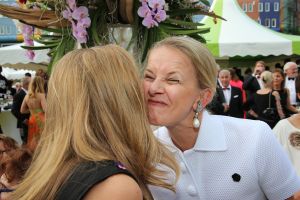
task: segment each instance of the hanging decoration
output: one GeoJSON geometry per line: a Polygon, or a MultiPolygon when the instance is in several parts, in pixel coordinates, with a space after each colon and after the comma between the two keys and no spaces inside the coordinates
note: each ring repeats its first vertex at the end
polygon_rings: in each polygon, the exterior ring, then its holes
{"type": "Polygon", "coordinates": [[[22,47],[30,51],[29,56],[34,57],[34,50],[46,49],[50,49],[49,54],[51,58],[49,65],[49,73],[52,67],[63,55],[76,48],[84,48],[116,42],[113,35],[114,29],[124,26],[130,26],[132,29],[132,35],[127,48],[132,48],[137,55],[140,62],[144,60],[151,45],[157,41],[169,36],[178,35],[187,35],[205,43],[205,39],[200,35],[209,32],[209,27],[203,27],[202,23],[193,22],[192,17],[195,15],[205,15],[215,18],[224,19],[214,13],[209,11],[209,2],[206,0],[76,0],[19,0],[21,7],[14,7],[0,4],[0,14],[18,20],[25,25],[24,34],[25,46],[22,47]],[[43,30],[43,34],[38,37],[29,36],[28,27],[35,27],[43,30]],[[34,40],[44,45],[42,46],[32,46],[34,40]]]}

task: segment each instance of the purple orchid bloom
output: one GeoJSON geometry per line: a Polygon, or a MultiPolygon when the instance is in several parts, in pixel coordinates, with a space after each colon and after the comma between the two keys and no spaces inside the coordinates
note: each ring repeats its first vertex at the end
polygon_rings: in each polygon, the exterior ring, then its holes
{"type": "Polygon", "coordinates": [[[70,9],[73,10],[76,8],[76,1],[74,0],[67,0],[67,3],[70,9]]]}
{"type": "Polygon", "coordinates": [[[35,56],[35,54],[33,50],[27,50],[25,54],[30,60],[33,60],[35,56]]]}
{"type": "Polygon", "coordinates": [[[165,10],[158,10],[154,17],[154,19],[158,22],[164,21],[166,18],[166,14],[165,10]]]}
{"type": "Polygon", "coordinates": [[[83,18],[79,20],[78,19],[77,26],[77,27],[86,28],[90,27],[91,23],[91,19],[88,17],[84,18],[83,18]]]}
{"type": "Polygon", "coordinates": [[[81,27],[75,26],[71,26],[73,27],[72,29],[72,33],[73,35],[79,43],[86,43],[87,41],[87,35],[88,35],[86,30],[84,30],[86,29],[81,27]]]}
{"type": "Polygon", "coordinates": [[[66,11],[65,9],[62,13],[63,18],[68,19],[70,22],[72,19],[72,12],[71,11],[67,6],[66,11]]]}
{"type": "Polygon", "coordinates": [[[148,28],[151,28],[155,26],[158,26],[158,23],[153,19],[152,15],[147,15],[142,22],[142,24],[148,28]]]}
{"type": "Polygon", "coordinates": [[[155,10],[158,9],[158,10],[162,10],[164,8],[165,2],[164,0],[150,0],[148,1],[149,7],[150,7],[155,10]]]}
{"type": "Polygon", "coordinates": [[[139,7],[138,11],[138,15],[141,17],[145,17],[150,14],[151,14],[151,11],[147,4],[148,3],[142,3],[142,5],[143,6],[139,7]]]}
{"type": "Polygon", "coordinates": [[[28,46],[34,46],[34,43],[32,39],[31,38],[29,39],[25,39],[24,37],[24,43],[28,46]]]}
{"type": "Polygon", "coordinates": [[[77,8],[76,7],[72,14],[72,18],[76,20],[78,20],[88,17],[89,15],[87,7],[81,6],[77,8]]]}

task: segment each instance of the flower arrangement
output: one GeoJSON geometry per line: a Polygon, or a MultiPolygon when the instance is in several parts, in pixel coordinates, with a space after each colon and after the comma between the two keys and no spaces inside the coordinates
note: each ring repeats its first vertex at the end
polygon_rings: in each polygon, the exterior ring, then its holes
{"type": "Polygon", "coordinates": [[[158,24],[166,19],[166,11],[164,10],[165,2],[164,0],[140,0],[142,3],[138,10],[138,15],[143,18],[142,24],[148,28],[151,28],[155,26],[158,26],[158,24]]]}
{"type": "Polygon", "coordinates": [[[25,33],[24,37],[26,46],[22,47],[29,50],[50,49],[49,54],[51,58],[49,66],[49,71],[51,71],[51,66],[69,51],[79,47],[83,48],[115,42],[113,34],[113,30],[121,26],[129,26],[133,29],[131,39],[127,48],[133,48],[141,63],[145,59],[147,52],[153,43],[171,35],[187,35],[203,42],[206,40],[200,35],[209,31],[209,28],[198,22],[193,22],[192,17],[195,15],[207,15],[216,19],[220,17],[207,9],[210,7],[208,0],[107,0],[33,0],[29,1],[23,0],[18,0],[28,8],[15,8],[8,6],[0,5],[0,14],[16,19],[19,19],[22,23],[39,28],[47,32],[47,34],[43,34],[38,38],[31,38],[38,42],[44,44],[44,46],[33,47],[25,33]]]}

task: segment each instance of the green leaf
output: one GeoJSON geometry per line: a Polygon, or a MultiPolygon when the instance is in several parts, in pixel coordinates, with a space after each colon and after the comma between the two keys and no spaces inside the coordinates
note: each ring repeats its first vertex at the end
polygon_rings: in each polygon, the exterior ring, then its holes
{"type": "Polygon", "coordinates": [[[171,19],[173,18],[168,18],[163,22],[160,24],[168,22],[172,24],[176,24],[184,26],[191,26],[195,27],[199,26],[203,26],[205,24],[200,23],[190,22],[181,20],[171,19]]]}
{"type": "Polygon", "coordinates": [[[44,45],[51,44],[57,44],[58,45],[61,41],[61,39],[52,40],[50,39],[45,39],[41,37],[40,39],[34,38],[33,39],[33,40],[42,44],[46,44],[44,45]]]}
{"type": "Polygon", "coordinates": [[[209,7],[210,7],[210,2],[207,0],[200,0],[200,2],[209,7]]]}
{"type": "Polygon", "coordinates": [[[50,44],[52,45],[48,44],[50,45],[38,46],[20,46],[23,48],[29,50],[38,50],[49,49],[54,47],[58,45],[56,44],[50,44]]]}
{"type": "Polygon", "coordinates": [[[211,30],[208,28],[199,29],[189,30],[184,29],[180,30],[170,29],[164,28],[166,29],[162,28],[163,30],[164,31],[170,34],[175,35],[187,35],[197,33],[203,33],[201,34],[209,32],[211,30]]]}

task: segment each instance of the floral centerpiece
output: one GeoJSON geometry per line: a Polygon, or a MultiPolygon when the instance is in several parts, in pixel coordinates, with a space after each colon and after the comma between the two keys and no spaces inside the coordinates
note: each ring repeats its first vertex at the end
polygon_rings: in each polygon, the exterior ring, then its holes
{"type": "Polygon", "coordinates": [[[193,22],[192,17],[195,15],[207,15],[213,17],[214,19],[221,18],[214,13],[209,11],[209,2],[206,0],[76,0],[19,0],[21,7],[15,7],[0,5],[0,14],[19,20],[25,24],[23,33],[26,46],[22,47],[29,50],[28,55],[31,57],[35,56],[33,50],[46,49],[50,49],[49,54],[51,58],[49,69],[50,71],[53,64],[68,52],[76,48],[82,48],[111,43],[112,28],[113,29],[119,26],[129,25],[132,29],[132,34],[131,39],[127,48],[133,46],[138,54],[139,62],[145,59],[147,52],[153,43],[171,35],[187,35],[203,42],[206,40],[200,35],[209,31],[209,28],[203,28],[203,24],[197,22],[193,22]],[[32,27],[36,27],[48,32],[37,37],[33,37],[32,27]],[[32,40],[42,43],[44,46],[34,47],[32,40]]]}

